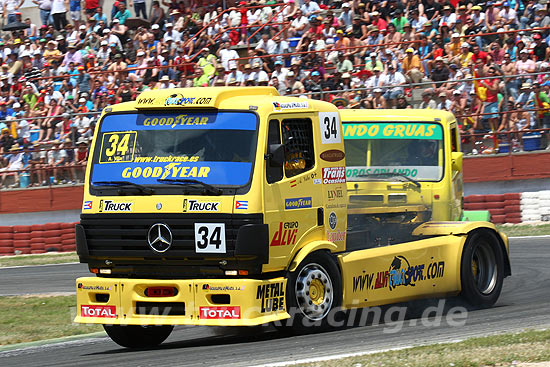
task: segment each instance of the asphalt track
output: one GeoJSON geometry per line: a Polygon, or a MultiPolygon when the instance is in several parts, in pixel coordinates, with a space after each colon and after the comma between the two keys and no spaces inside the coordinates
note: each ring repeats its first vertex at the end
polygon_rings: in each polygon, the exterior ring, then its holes
{"type": "MultiPolygon", "coordinates": [[[[178,327],[166,342],[158,348],[147,350],[129,351],[119,347],[106,337],[92,338],[20,349],[0,353],[0,366],[215,366],[244,366],[274,364],[312,358],[319,358],[348,353],[357,353],[433,343],[460,340],[473,336],[481,336],[493,333],[517,331],[527,329],[550,328],[550,282],[550,238],[545,238],[511,239],[511,255],[513,276],[505,280],[503,291],[497,304],[493,308],[484,310],[469,310],[461,326],[453,326],[448,323],[449,309],[460,305],[457,301],[447,301],[442,318],[419,319],[426,306],[438,306],[438,301],[408,304],[408,316],[402,324],[402,328],[396,328],[396,324],[385,323],[363,326],[354,326],[329,332],[299,336],[286,336],[269,327],[245,328],[178,327]]],[[[65,291],[65,283],[61,281],[63,276],[72,277],[79,272],[79,266],[65,265],[48,267],[28,268],[19,274],[17,269],[0,270],[0,290],[10,279],[18,282],[17,289],[43,293],[48,290],[54,292],[65,291]],[[54,284],[48,278],[53,271],[56,275],[54,284]],[[27,278],[21,275],[27,273],[33,275],[27,278]]],[[[74,284],[73,277],[67,283],[74,284]]],[[[391,312],[388,308],[384,316],[391,312]]]]}

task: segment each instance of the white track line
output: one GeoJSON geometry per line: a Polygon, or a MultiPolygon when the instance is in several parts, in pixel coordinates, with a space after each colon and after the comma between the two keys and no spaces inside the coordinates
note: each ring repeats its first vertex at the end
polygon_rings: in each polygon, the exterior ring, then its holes
{"type": "Polygon", "coordinates": [[[539,235],[535,236],[519,236],[507,237],[510,239],[535,239],[546,238],[550,238],[550,235],[539,235]]]}
{"type": "Polygon", "coordinates": [[[68,265],[81,264],[78,262],[71,262],[69,263],[65,263],[51,264],[31,265],[10,266],[8,267],[0,267],[0,271],[6,269],[14,269],[21,268],[36,267],[55,266],[64,265],[68,265]]]}

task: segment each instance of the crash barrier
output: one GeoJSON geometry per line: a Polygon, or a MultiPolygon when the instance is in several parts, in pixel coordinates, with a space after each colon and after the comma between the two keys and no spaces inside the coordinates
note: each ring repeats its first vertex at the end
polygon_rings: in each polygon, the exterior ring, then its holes
{"type": "Polygon", "coordinates": [[[26,254],[41,254],[49,252],[70,252],[76,250],[75,225],[79,222],[72,222],[70,223],[52,223],[29,225],[0,226],[0,256],[4,256],[26,254]]]}
{"type": "Polygon", "coordinates": [[[496,224],[509,223],[529,223],[550,222],[550,189],[534,192],[512,193],[484,195],[471,195],[464,197],[464,210],[488,210],[491,215],[491,222],[496,224]]]}
{"type": "Polygon", "coordinates": [[[508,193],[506,194],[478,195],[471,195],[464,197],[464,210],[488,210],[491,215],[491,222],[498,224],[507,223],[522,223],[521,210],[521,193],[508,193]]]}

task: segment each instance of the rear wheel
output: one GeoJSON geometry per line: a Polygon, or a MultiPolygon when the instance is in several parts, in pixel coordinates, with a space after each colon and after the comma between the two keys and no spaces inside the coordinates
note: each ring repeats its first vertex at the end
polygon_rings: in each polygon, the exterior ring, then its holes
{"type": "Polygon", "coordinates": [[[496,302],[500,294],[502,288],[504,275],[504,257],[501,247],[495,234],[488,230],[479,230],[470,234],[463,251],[461,266],[462,297],[473,306],[482,307],[490,307],[496,302]]]}
{"type": "Polygon", "coordinates": [[[121,346],[128,348],[145,348],[158,346],[168,338],[174,327],[170,325],[164,326],[146,326],[130,325],[126,326],[114,325],[103,325],[104,329],[112,340],[121,346]]]}

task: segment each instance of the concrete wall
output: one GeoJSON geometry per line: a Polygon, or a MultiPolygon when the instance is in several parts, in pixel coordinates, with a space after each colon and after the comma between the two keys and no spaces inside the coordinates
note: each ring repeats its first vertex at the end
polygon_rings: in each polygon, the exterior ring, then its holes
{"type": "Polygon", "coordinates": [[[54,211],[42,212],[24,213],[0,214],[0,222],[2,226],[21,225],[43,224],[48,223],[68,223],[80,221],[80,210],[64,210],[62,211],[54,211]]]}
{"type": "Polygon", "coordinates": [[[519,180],[501,181],[471,182],[464,184],[464,196],[473,195],[502,194],[507,193],[536,192],[542,190],[550,190],[550,178],[542,178],[540,179],[519,180]]]}

